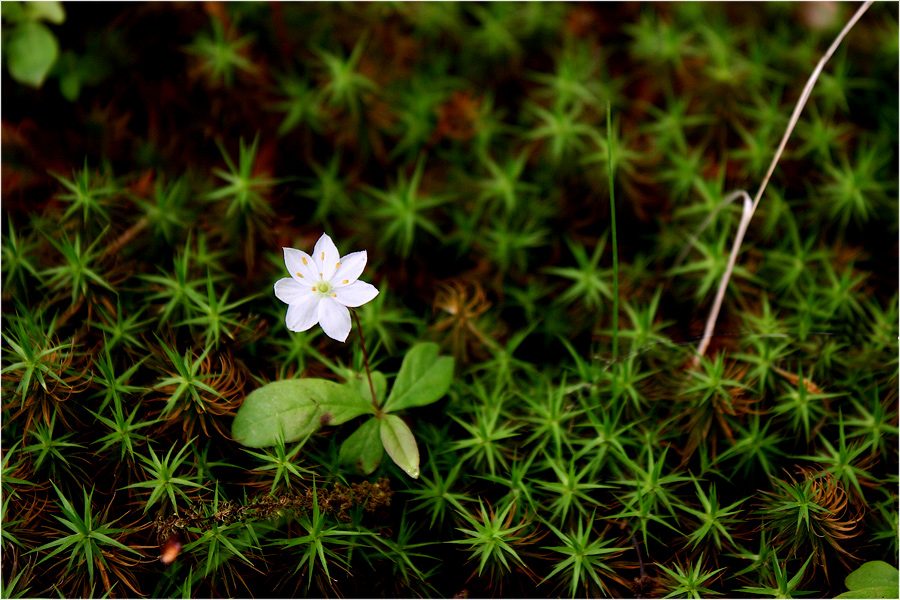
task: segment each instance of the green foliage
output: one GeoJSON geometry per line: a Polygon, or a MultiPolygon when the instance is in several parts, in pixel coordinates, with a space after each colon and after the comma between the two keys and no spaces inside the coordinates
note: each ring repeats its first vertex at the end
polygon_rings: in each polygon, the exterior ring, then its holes
{"type": "Polygon", "coordinates": [[[764,515],[764,528],[772,534],[772,545],[777,548],[786,548],[789,556],[799,556],[798,552],[808,551],[816,561],[812,564],[826,567],[826,551],[840,556],[848,554],[841,544],[855,536],[854,519],[848,512],[848,501],[843,487],[829,472],[801,471],[802,478],[800,482],[790,475],[787,480],[772,479],[773,489],[763,495],[759,511],[764,515]]]}
{"type": "Polygon", "coordinates": [[[234,39],[219,20],[214,18],[212,22],[212,35],[206,31],[198,33],[192,42],[184,48],[185,52],[196,57],[198,61],[198,71],[204,74],[211,86],[222,86],[229,88],[234,84],[236,76],[240,74],[251,75],[257,74],[258,68],[246,55],[248,46],[252,43],[252,36],[248,35],[234,39]]]}
{"type": "Polygon", "coordinates": [[[142,454],[138,456],[147,479],[124,487],[123,489],[144,488],[152,490],[144,505],[144,514],[148,511],[151,506],[167,498],[171,501],[171,507],[177,512],[178,502],[176,494],[186,502],[192,501],[183,488],[205,489],[204,485],[192,480],[194,476],[181,477],[175,476],[187,458],[186,452],[192,446],[186,445],[180,449],[176,455],[172,457],[175,448],[171,448],[167,454],[161,458],[155,453],[152,444],[148,444],[149,457],[142,454]]]}
{"type": "Polygon", "coordinates": [[[261,452],[245,451],[263,464],[253,470],[259,472],[274,471],[270,493],[274,494],[282,485],[289,489],[293,486],[292,482],[304,479],[303,475],[313,473],[309,470],[294,463],[305,444],[306,439],[296,444],[292,450],[288,451],[283,435],[279,435],[274,445],[269,449],[265,449],[261,452]]]}
{"type": "Polygon", "coordinates": [[[884,194],[885,186],[878,181],[886,156],[880,148],[868,144],[860,147],[852,162],[843,156],[839,164],[828,162],[825,166],[827,182],[822,188],[823,204],[830,217],[846,227],[851,221],[860,226],[865,225],[886,201],[884,194]]]}
{"type": "Polygon", "coordinates": [[[55,435],[57,413],[55,411],[48,425],[40,421],[33,423],[33,431],[31,435],[35,442],[23,447],[22,451],[35,455],[34,462],[34,469],[39,470],[47,460],[50,467],[50,473],[55,476],[60,476],[62,468],[71,469],[71,464],[64,453],[73,448],[81,448],[82,445],[66,441],[74,436],[72,432],[59,436],[55,435]]]}
{"type": "Polygon", "coordinates": [[[464,450],[465,454],[460,457],[463,462],[471,459],[475,467],[479,467],[486,462],[490,475],[496,474],[498,467],[508,468],[505,449],[507,440],[516,436],[517,427],[501,420],[502,399],[491,407],[483,406],[473,414],[474,418],[473,422],[467,422],[453,416],[454,420],[467,432],[467,437],[460,436],[453,444],[453,450],[464,450]]]}
{"type": "Polygon", "coordinates": [[[865,454],[868,449],[865,444],[856,444],[848,445],[844,425],[843,416],[839,412],[839,420],[838,431],[839,441],[837,449],[825,437],[820,435],[820,441],[824,449],[818,455],[798,457],[817,463],[822,466],[823,470],[833,475],[843,484],[845,488],[855,490],[858,499],[864,499],[861,483],[869,484],[869,475],[866,468],[867,464],[860,457],[866,458],[865,454]]]}
{"type": "Polygon", "coordinates": [[[318,132],[321,128],[322,112],[320,95],[315,88],[306,80],[294,75],[281,76],[279,82],[279,90],[285,98],[271,106],[272,110],[287,113],[278,129],[277,134],[281,136],[286,135],[301,125],[305,125],[318,132]]]}
{"type": "Polygon", "coordinates": [[[34,241],[19,238],[14,227],[13,220],[9,218],[8,225],[8,233],[4,238],[4,243],[2,247],[2,268],[5,273],[4,285],[8,290],[14,282],[22,289],[27,289],[27,277],[37,278],[38,274],[33,261],[33,255],[36,245],[34,241]]]}
{"type": "Polygon", "coordinates": [[[39,384],[44,390],[48,390],[48,383],[52,384],[52,380],[63,385],[63,365],[60,359],[61,351],[72,351],[73,343],[53,344],[52,341],[57,319],[52,319],[46,327],[41,319],[35,320],[33,314],[29,312],[11,319],[12,323],[2,336],[7,344],[7,363],[0,373],[17,373],[19,381],[14,392],[24,398],[34,389],[32,383],[39,384]]]}
{"type": "Polygon", "coordinates": [[[900,570],[882,561],[870,561],[862,565],[846,577],[845,584],[849,591],[836,595],[836,598],[895,598],[898,594],[898,586],[900,586],[900,570]]]}
{"type": "Polygon", "coordinates": [[[423,583],[430,589],[434,589],[426,583],[429,574],[422,571],[416,564],[417,559],[434,559],[434,557],[414,550],[430,545],[426,543],[409,543],[416,532],[410,524],[405,511],[401,519],[399,529],[396,534],[396,539],[380,536],[373,538],[374,546],[373,545],[374,555],[391,565],[395,578],[401,578],[406,585],[410,585],[414,581],[423,583]]]}
{"type": "MultiPolygon", "coordinates": [[[[313,501],[311,514],[299,517],[296,521],[299,534],[290,538],[275,540],[282,548],[300,556],[294,568],[294,573],[307,574],[306,589],[310,588],[314,575],[318,577],[318,571],[324,572],[326,577],[330,579],[329,565],[345,570],[349,567],[347,558],[339,555],[336,549],[341,547],[348,548],[355,544],[350,540],[357,536],[365,536],[365,532],[354,531],[334,525],[329,525],[325,514],[321,511],[318,501],[313,501]]],[[[316,486],[314,481],[313,486],[313,497],[316,498],[316,486]]]]}
{"type": "Polygon", "coordinates": [[[33,552],[51,551],[42,558],[41,563],[63,553],[67,553],[69,558],[64,571],[69,574],[77,565],[84,563],[87,568],[89,581],[93,586],[95,569],[104,571],[109,568],[108,555],[112,548],[137,555],[141,554],[117,539],[127,529],[111,527],[115,520],[108,520],[108,509],[98,514],[94,514],[92,501],[93,493],[83,492],[83,512],[79,512],[56,485],[52,484],[59,498],[58,505],[63,515],[54,517],[66,528],[58,531],[60,537],[37,548],[33,552]]]}
{"type": "Polygon", "coordinates": [[[452,379],[454,362],[452,357],[438,356],[439,348],[436,344],[425,343],[414,346],[406,355],[392,387],[390,394],[382,407],[383,411],[394,411],[427,405],[439,400],[450,386],[452,379]]]}
{"type": "Polygon", "coordinates": [[[371,418],[365,422],[354,432],[348,436],[341,446],[339,457],[342,464],[359,473],[366,474],[374,472],[381,462],[384,451],[384,445],[381,435],[381,419],[371,418]]]}
{"type": "Polygon", "coordinates": [[[75,305],[78,301],[83,300],[98,286],[115,293],[114,289],[106,280],[96,264],[101,258],[100,253],[94,251],[101,240],[102,234],[97,238],[86,248],[82,250],[80,235],[76,233],[73,241],[66,237],[58,242],[53,239],[49,240],[64,258],[64,263],[44,270],[39,274],[45,279],[44,286],[54,292],[71,291],[71,304],[75,305]]]}
{"type": "Polygon", "coordinates": [[[797,588],[802,580],[806,569],[813,557],[809,556],[795,575],[789,579],[787,568],[778,561],[777,554],[773,551],[771,560],[767,568],[763,569],[761,574],[767,587],[759,587],[743,588],[739,591],[755,595],[772,596],[776,598],[792,598],[796,596],[814,594],[814,591],[798,591],[797,588]]]}
{"type": "Polygon", "coordinates": [[[608,588],[600,576],[615,576],[616,570],[609,562],[628,549],[619,547],[609,547],[615,540],[601,537],[592,539],[594,515],[587,520],[588,526],[579,518],[576,529],[570,529],[567,535],[550,524],[548,526],[564,545],[560,546],[551,546],[544,548],[565,556],[546,577],[542,583],[561,573],[569,583],[570,596],[574,599],[579,589],[586,591],[591,582],[604,594],[608,594],[608,588]]]}
{"type": "Polygon", "coordinates": [[[143,280],[153,285],[155,293],[148,296],[148,300],[168,300],[162,308],[160,317],[161,321],[167,321],[172,316],[180,313],[186,316],[193,315],[195,305],[202,303],[202,297],[196,288],[201,285],[202,281],[193,281],[191,275],[192,254],[187,243],[181,253],[173,256],[173,271],[171,276],[162,271],[162,267],[157,267],[164,275],[142,275],[143,280]]]}
{"type": "Polygon", "coordinates": [[[826,64],[743,238],[709,348],[698,358],[697,344],[743,214],[737,185],[756,192],[810,72],[857,6],[767,2],[743,11],[716,4],[454,3],[181,3],[88,5],[3,2],[2,52],[12,84],[4,95],[2,269],[2,597],[223,597],[313,595],[352,597],[566,597],[837,596],[857,565],[879,560],[895,566],[898,540],[898,300],[894,242],[897,231],[897,13],[889,3],[873,3],[826,64]],[[368,251],[365,276],[381,293],[355,310],[354,333],[342,345],[315,328],[291,333],[272,287],[284,271],[282,247],[306,248],[325,231],[342,245],[368,251]]]}
{"type": "Polygon", "coordinates": [[[433,219],[427,214],[447,200],[443,197],[420,194],[419,190],[424,168],[424,154],[416,163],[411,179],[407,180],[405,174],[400,171],[397,182],[388,192],[372,187],[367,187],[367,192],[381,203],[379,207],[371,211],[372,216],[383,223],[384,228],[382,232],[384,244],[392,248],[403,258],[409,257],[416,242],[422,236],[420,230],[440,239],[441,234],[433,219]]]}
{"type": "Polygon", "coordinates": [[[435,523],[442,524],[445,520],[446,514],[451,507],[459,511],[463,510],[462,503],[468,500],[468,495],[452,492],[451,489],[459,477],[462,463],[457,462],[448,472],[446,476],[439,472],[434,461],[430,461],[432,478],[421,475],[419,481],[421,486],[409,489],[408,493],[414,496],[416,504],[413,511],[428,510],[431,516],[430,527],[434,527],[435,523]]]}
{"type": "Polygon", "coordinates": [[[189,212],[187,197],[188,188],[184,177],[167,182],[162,177],[156,180],[152,197],[148,200],[141,198],[135,198],[135,201],[143,212],[145,217],[155,236],[160,236],[168,243],[173,242],[176,234],[186,227],[191,221],[192,216],[189,212]]]}
{"type": "Polygon", "coordinates": [[[552,164],[559,166],[587,150],[588,146],[587,141],[593,133],[593,128],[578,120],[585,108],[582,104],[576,103],[569,109],[557,103],[551,111],[535,103],[528,106],[530,111],[534,115],[537,125],[528,134],[529,139],[544,142],[547,146],[547,153],[552,164]]]}
{"type": "Polygon", "coordinates": [[[11,2],[2,10],[2,17],[11,30],[4,28],[3,35],[7,67],[11,76],[19,82],[39,89],[59,56],[59,44],[55,35],[42,21],[58,25],[66,21],[66,14],[61,2],[50,1],[48,2],[11,2]]]}
{"type": "Polygon", "coordinates": [[[709,571],[703,567],[703,556],[702,552],[696,561],[684,567],[677,563],[671,569],[663,565],[658,565],[666,576],[663,585],[668,593],[663,598],[700,598],[718,595],[722,594],[704,586],[713,582],[724,569],[721,568],[709,571]]]}
{"type": "Polygon", "coordinates": [[[719,502],[714,484],[710,484],[709,493],[704,492],[698,481],[694,479],[694,484],[697,491],[697,498],[700,504],[700,510],[686,506],[681,509],[690,514],[699,521],[699,528],[693,530],[689,536],[691,542],[694,549],[703,542],[711,540],[715,543],[716,551],[721,551],[723,539],[734,545],[734,541],[729,532],[730,528],[742,520],[733,517],[739,513],[738,507],[747,499],[738,501],[726,507],[722,507],[719,502]]]}
{"type": "Polygon", "coordinates": [[[456,529],[467,536],[450,542],[467,546],[472,560],[478,562],[477,575],[481,576],[486,567],[490,573],[510,572],[514,566],[528,568],[514,547],[520,543],[530,534],[525,533],[530,523],[525,521],[512,525],[512,503],[506,504],[498,513],[490,504],[486,509],[483,502],[479,501],[479,513],[473,514],[464,509],[461,513],[465,526],[456,529]]]}
{"type": "Polygon", "coordinates": [[[413,433],[400,417],[393,415],[387,415],[380,420],[379,429],[381,440],[385,450],[395,463],[406,473],[414,479],[419,477],[419,453],[413,433]]]}
{"type": "Polygon", "coordinates": [[[550,274],[567,279],[571,281],[558,297],[558,301],[567,304],[578,302],[593,313],[601,311],[606,302],[612,299],[612,290],[610,284],[612,271],[608,269],[601,269],[598,264],[606,246],[606,233],[596,243],[590,258],[584,245],[567,240],[568,246],[576,260],[578,266],[561,268],[556,267],[546,270],[550,274]]]}
{"type": "Polygon", "coordinates": [[[224,337],[234,339],[236,333],[245,326],[233,314],[235,308],[250,301],[253,297],[247,297],[231,303],[227,302],[230,291],[229,287],[220,296],[214,288],[212,276],[207,272],[206,284],[207,290],[207,296],[205,300],[199,294],[190,296],[195,304],[193,313],[196,315],[181,322],[177,325],[192,325],[201,327],[204,332],[204,344],[208,347],[212,342],[216,347],[224,337]]]}
{"type": "Polygon", "coordinates": [[[85,159],[83,168],[80,172],[73,172],[72,179],[66,179],[59,175],[53,174],[69,193],[58,195],[59,199],[69,202],[69,206],[62,218],[66,218],[81,211],[85,227],[97,218],[102,222],[109,222],[108,208],[109,198],[117,192],[116,187],[112,184],[105,182],[102,176],[92,176],[88,168],[87,160],[85,159]]]}
{"type": "Polygon", "coordinates": [[[275,445],[280,439],[287,443],[297,442],[309,436],[323,425],[338,425],[358,416],[375,412],[372,405],[350,387],[325,380],[313,379],[278,380],[255,390],[247,397],[233,423],[232,436],[244,445],[251,447],[263,447],[275,445]]]}
{"type": "Polygon", "coordinates": [[[126,457],[134,463],[136,445],[146,442],[148,438],[145,433],[137,433],[140,429],[156,425],[157,420],[134,422],[140,414],[140,405],[136,406],[132,412],[126,417],[122,402],[118,396],[114,396],[112,406],[112,418],[108,418],[102,415],[91,411],[97,420],[108,428],[110,432],[104,436],[97,439],[97,443],[102,445],[99,451],[103,452],[108,449],[118,446],[120,451],[118,460],[125,461],[126,457]]]}
{"type": "Polygon", "coordinates": [[[597,504],[596,500],[590,496],[590,492],[600,489],[612,487],[606,485],[589,482],[591,464],[578,469],[573,459],[562,465],[549,459],[548,464],[555,475],[556,480],[548,478],[548,481],[538,482],[538,486],[543,488],[545,494],[553,498],[548,507],[555,517],[565,523],[570,512],[586,516],[588,507],[597,504]]]}
{"type": "Polygon", "coordinates": [[[418,407],[433,403],[445,395],[451,383],[454,365],[452,357],[440,357],[438,345],[424,342],[411,348],[405,357],[390,393],[384,401],[387,383],[383,375],[376,371],[373,376],[375,396],[359,380],[343,385],[319,379],[280,380],[254,390],[246,399],[236,417],[232,429],[232,436],[245,446],[262,447],[306,438],[323,425],[339,425],[353,418],[367,414],[374,415],[345,440],[340,449],[340,461],[365,475],[371,473],[379,466],[383,449],[401,469],[415,480],[419,475],[419,452],[413,433],[400,417],[389,413],[407,408],[418,407]]]}
{"type": "Polygon", "coordinates": [[[314,178],[308,178],[309,186],[297,190],[297,194],[308,199],[308,203],[316,206],[309,218],[313,221],[325,221],[332,214],[343,216],[351,214],[354,205],[347,191],[347,180],[341,176],[341,164],[340,155],[335,154],[326,167],[314,162],[309,164],[314,174],[314,178]]]}
{"type": "Polygon", "coordinates": [[[348,58],[323,50],[318,50],[319,65],[324,83],[319,90],[328,106],[339,108],[346,112],[355,121],[360,120],[363,104],[378,87],[372,80],[359,72],[359,63],[366,45],[366,39],[364,35],[356,43],[348,58]]]}

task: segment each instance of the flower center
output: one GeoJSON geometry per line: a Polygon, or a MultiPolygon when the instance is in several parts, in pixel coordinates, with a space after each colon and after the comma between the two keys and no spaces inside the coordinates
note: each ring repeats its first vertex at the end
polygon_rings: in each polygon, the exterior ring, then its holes
{"type": "Polygon", "coordinates": [[[322,295],[330,295],[332,292],[332,287],[330,283],[321,279],[313,288],[313,290],[322,295]]]}

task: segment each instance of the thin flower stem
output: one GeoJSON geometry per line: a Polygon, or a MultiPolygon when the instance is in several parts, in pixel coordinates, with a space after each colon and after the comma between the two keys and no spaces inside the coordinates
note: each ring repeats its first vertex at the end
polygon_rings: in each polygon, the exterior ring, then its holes
{"type": "Polygon", "coordinates": [[[380,409],[377,400],[374,386],[370,371],[369,363],[360,321],[357,313],[354,308],[349,308],[350,311],[354,316],[356,320],[360,338],[366,372],[368,380],[373,403],[376,411],[380,409]]]}
{"type": "MultiPolygon", "coordinates": [[[[645,580],[646,574],[640,550],[638,541],[632,528],[626,522],[625,526],[627,529],[630,536],[637,556],[639,568],[639,581],[642,582],[645,580]]],[[[635,595],[636,598],[641,598],[642,594],[639,590],[635,595]]]]}
{"type": "Polygon", "coordinates": [[[613,167],[613,144],[611,132],[611,112],[610,103],[608,100],[607,105],[607,129],[608,151],[608,169],[611,217],[613,264],[613,303],[612,326],[612,339],[613,343],[612,354],[613,363],[617,360],[618,354],[618,263],[617,243],[616,220],[614,190],[613,167]]]}

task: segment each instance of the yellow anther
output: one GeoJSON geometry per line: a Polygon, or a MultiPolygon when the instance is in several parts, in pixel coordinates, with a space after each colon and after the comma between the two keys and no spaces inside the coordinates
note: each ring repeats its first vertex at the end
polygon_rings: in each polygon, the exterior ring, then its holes
{"type": "Polygon", "coordinates": [[[334,297],[336,297],[336,294],[334,293],[331,295],[334,297]]]}
{"type": "Polygon", "coordinates": [[[296,275],[301,278],[303,278],[303,275],[299,272],[297,272],[296,275]]]}
{"type": "Polygon", "coordinates": [[[321,279],[323,276],[323,275],[320,271],[319,275],[321,279]]]}
{"type": "Polygon", "coordinates": [[[335,268],[338,269],[336,268],[340,267],[340,264],[342,263],[338,262],[337,261],[335,268]]]}
{"type": "Polygon", "coordinates": [[[314,286],[310,289],[312,289],[312,291],[316,291],[316,287],[314,286]]]}
{"type": "Polygon", "coordinates": [[[306,258],[305,257],[301,257],[301,259],[304,265],[307,265],[308,263],[306,258]]]}
{"type": "Polygon", "coordinates": [[[325,253],[323,252],[321,252],[321,259],[324,260],[325,258],[325,253]]]}
{"type": "Polygon", "coordinates": [[[342,281],[342,284],[346,284],[350,282],[348,281],[350,280],[346,279],[342,281]]]}

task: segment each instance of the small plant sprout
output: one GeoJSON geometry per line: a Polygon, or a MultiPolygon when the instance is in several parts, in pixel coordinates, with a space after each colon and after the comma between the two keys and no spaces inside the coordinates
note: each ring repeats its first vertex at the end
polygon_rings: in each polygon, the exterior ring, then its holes
{"type": "Polygon", "coordinates": [[[561,578],[568,580],[570,596],[574,598],[580,588],[586,592],[592,581],[601,594],[606,595],[610,593],[601,576],[622,582],[622,578],[616,572],[613,561],[629,548],[610,547],[616,540],[612,538],[597,537],[593,527],[596,516],[592,514],[585,527],[585,521],[579,517],[576,528],[570,528],[566,534],[549,523],[547,525],[564,544],[560,546],[548,546],[543,548],[565,556],[541,583],[561,574],[561,578]]]}
{"type": "Polygon", "coordinates": [[[802,591],[796,590],[803,579],[806,569],[814,556],[809,556],[794,576],[789,579],[787,567],[787,561],[780,563],[774,550],[769,564],[760,569],[760,575],[769,587],[746,587],[736,591],[738,591],[759,596],[771,596],[775,598],[793,598],[798,596],[815,594],[815,591],[802,591]]]}
{"type": "Polygon", "coordinates": [[[678,563],[671,569],[661,564],[658,565],[665,574],[663,586],[668,593],[664,598],[701,598],[715,595],[719,596],[723,594],[704,586],[719,578],[724,568],[708,571],[704,566],[703,554],[695,561],[689,562],[684,568],[678,563]]]}
{"type": "Polygon", "coordinates": [[[352,548],[355,544],[349,538],[367,535],[366,532],[358,532],[332,525],[328,526],[328,519],[321,509],[315,481],[313,481],[311,511],[307,514],[296,519],[297,536],[281,540],[281,547],[298,556],[295,573],[307,574],[307,591],[311,586],[314,578],[320,579],[318,571],[324,572],[327,581],[332,581],[329,565],[348,571],[349,558],[340,554],[335,550],[339,547],[352,548]]]}
{"type": "Polygon", "coordinates": [[[531,572],[516,549],[537,541],[543,536],[534,531],[529,532],[531,521],[526,517],[514,525],[514,502],[507,503],[498,513],[489,504],[486,509],[483,502],[479,500],[479,511],[476,515],[466,511],[459,512],[469,528],[463,527],[456,528],[467,537],[450,542],[468,546],[472,561],[478,560],[478,569],[471,575],[481,577],[486,568],[492,581],[496,581],[496,577],[504,572],[509,573],[513,568],[510,563],[527,573],[531,572]]]}
{"type": "MultiPolygon", "coordinates": [[[[270,383],[249,394],[235,418],[232,429],[232,437],[247,447],[263,447],[295,442],[313,434],[322,425],[339,425],[358,416],[371,415],[341,446],[337,459],[359,473],[368,475],[379,467],[384,450],[406,474],[413,478],[419,477],[419,451],[414,435],[404,420],[390,412],[430,404],[440,399],[447,391],[452,381],[454,362],[452,358],[439,356],[439,346],[433,342],[414,345],[406,355],[389,395],[385,374],[370,369],[363,336],[360,329],[361,346],[369,390],[360,387],[355,376],[342,385],[329,380],[310,378],[281,380],[270,383]]],[[[317,242],[312,256],[296,249],[284,248],[285,263],[291,275],[276,282],[274,289],[277,297],[289,305],[285,321],[289,331],[304,332],[318,323],[329,337],[344,343],[351,329],[350,308],[360,323],[354,308],[373,300],[380,293],[373,285],[358,280],[367,261],[366,250],[341,257],[335,245],[326,233],[317,242]]]]}
{"type": "Polygon", "coordinates": [[[144,506],[144,514],[148,511],[151,506],[158,502],[164,504],[167,497],[171,502],[171,506],[177,514],[178,504],[176,493],[188,504],[192,501],[182,488],[207,489],[204,485],[191,480],[195,476],[177,477],[176,474],[187,458],[185,454],[194,440],[191,440],[188,444],[183,446],[173,459],[172,454],[175,448],[171,448],[165,456],[158,456],[154,451],[152,445],[146,446],[151,456],[138,455],[147,478],[134,484],[126,486],[121,489],[142,488],[148,488],[152,491],[144,506]]]}
{"type": "Polygon", "coordinates": [[[66,575],[86,562],[88,581],[93,585],[95,573],[99,572],[107,592],[111,590],[109,573],[114,574],[133,591],[137,591],[129,573],[137,561],[128,559],[122,552],[126,552],[140,556],[138,551],[120,541],[128,532],[128,528],[116,528],[112,526],[116,519],[108,519],[109,506],[102,512],[95,514],[92,499],[94,491],[82,490],[84,510],[81,514],[59,489],[53,484],[59,498],[58,505],[63,515],[55,518],[66,528],[59,530],[61,536],[53,541],[36,548],[33,552],[40,552],[53,549],[40,561],[43,562],[62,553],[69,555],[65,568],[66,575]]]}

